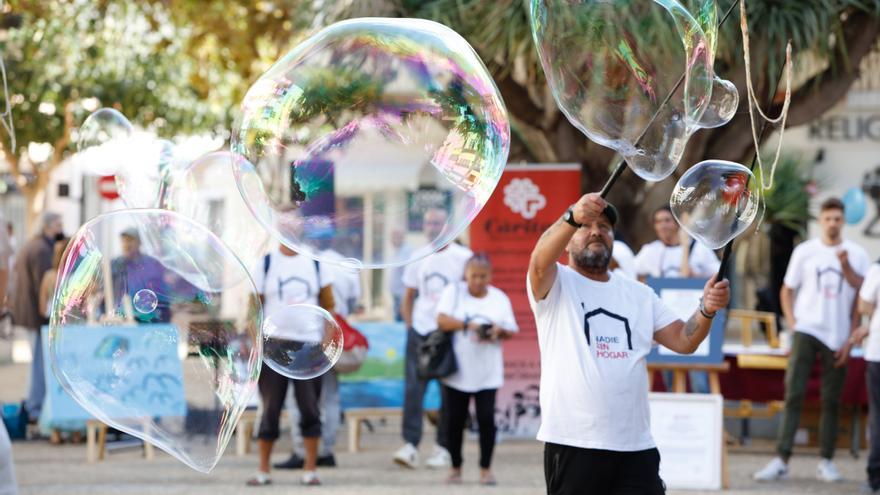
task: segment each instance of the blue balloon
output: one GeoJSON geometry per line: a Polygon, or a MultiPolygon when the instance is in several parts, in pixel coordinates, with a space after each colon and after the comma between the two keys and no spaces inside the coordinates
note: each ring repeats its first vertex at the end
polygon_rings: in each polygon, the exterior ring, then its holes
{"type": "Polygon", "coordinates": [[[864,192],[858,187],[851,187],[843,196],[843,201],[845,209],[845,219],[846,223],[852,225],[861,222],[865,215],[867,206],[864,192]]]}

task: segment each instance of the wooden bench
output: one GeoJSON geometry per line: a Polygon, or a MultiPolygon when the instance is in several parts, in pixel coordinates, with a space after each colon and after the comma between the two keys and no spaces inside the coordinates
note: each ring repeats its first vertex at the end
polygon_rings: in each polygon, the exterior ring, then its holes
{"type": "MultiPolygon", "coordinates": [[[[362,431],[362,423],[366,420],[402,416],[402,408],[390,407],[380,407],[376,408],[349,408],[344,411],[346,422],[348,426],[348,451],[356,454],[360,449],[360,439],[362,431]]],[[[253,436],[255,423],[258,418],[257,410],[249,409],[242,414],[235,432],[236,442],[236,456],[243,456],[251,452],[250,441],[253,436]]],[[[436,410],[426,410],[425,415],[436,414],[436,410]]],[[[285,420],[286,409],[282,413],[282,421],[285,420]]]]}
{"type": "MultiPolygon", "coordinates": [[[[253,437],[255,424],[259,416],[259,409],[246,409],[242,414],[236,427],[235,433],[236,449],[236,455],[240,457],[250,453],[251,449],[251,440],[253,437]]],[[[286,408],[282,409],[280,421],[286,421],[288,414],[286,408]]]]}
{"type": "MultiPolygon", "coordinates": [[[[106,438],[108,426],[99,420],[88,420],[86,424],[87,432],[87,462],[92,463],[99,461],[104,460],[106,456],[106,438]]],[[[154,448],[152,444],[146,441],[143,441],[144,456],[146,460],[154,460],[154,448]]],[[[148,432],[151,424],[151,420],[144,420],[142,424],[143,426],[143,431],[148,432]]]]}
{"type": "Polygon", "coordinates": [[[360,440],[362,423],[364,420],[384,418],[392,416],[402,417],[403,412],[402,408],[395,408],[386,407],[382,408],[353,408],[345,410],[345,416],[348,427],[348,451],[354,454],[360,450],[360,440]]]}

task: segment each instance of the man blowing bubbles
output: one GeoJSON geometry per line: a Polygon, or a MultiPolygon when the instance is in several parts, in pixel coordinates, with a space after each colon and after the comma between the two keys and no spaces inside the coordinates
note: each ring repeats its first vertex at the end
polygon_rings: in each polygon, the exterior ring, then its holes
{"type": "Polygon", "coordinates": [[[583,195],[563,216],[542,235],[532,252],[527,279],[530,304],[535,315],[541,358],[541,396],[542,422],[537,438],[545,443],[544,466],[548,494],[613,494],[622,493],[659,494],[665,491],[659,472],[659,455],[650,432],[646,357],[655,341],[678,353],[693,353],[707,335],[716,312],[729,302],[729,282],[710,279],[705,286],[700,306],[686,322],[680,321],[647,285],[608,272],[613,243],[613,227],[617,220],[617,210],[596,193],[583,195]],[[556,262],[566,250],[569,255],[568,267],[556,262]]]}

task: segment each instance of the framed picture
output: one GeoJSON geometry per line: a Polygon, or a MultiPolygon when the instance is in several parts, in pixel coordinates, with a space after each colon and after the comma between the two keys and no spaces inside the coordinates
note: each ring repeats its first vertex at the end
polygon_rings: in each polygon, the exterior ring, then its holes
{"type": "MultiPolygon", "coordinates": [[[[648,278],[646,282],[658,295],[663,302],[679,316],[682,321],[687,321],[694,312],[698,310],[699,304],[707,279],[685,278],[648,278]]],[[[724,357],[722,350],[726,317],[726,310],[720,310],[714,318],[709,334],[697,350],[692,355],[683,355],[656,344],[646,359],[652,363],[721,363],[724,357]]]]}

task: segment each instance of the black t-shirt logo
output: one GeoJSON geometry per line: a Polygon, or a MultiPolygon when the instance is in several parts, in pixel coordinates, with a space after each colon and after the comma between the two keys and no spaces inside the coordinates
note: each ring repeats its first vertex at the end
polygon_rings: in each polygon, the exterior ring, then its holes
{"type": "Polygon", "coordinates": [[[817,287],[827,299],[834,299],[841,293],[843,286],[843,276],[841,271],[833,267],[830,266],[816,269],[817,283],[817,287]]]}
{"type": "Polygon", "coordinates": [[[626,347],[629,351],[633,351],[632,338],[632,332],[627,318],[600,307],[587,313],[584,303],[581,307],[584,311],[584,332],[588,346],[595,347],[597,358],[614,359],[626,359],[631,355],[627,352],[620,350],[621,339],[625,336],[626,340],[626,347]],[[604,324],[601,328],[591,328],[590,320],[602,314],[616,323],[604,324]],[[615,345],[618,350],[614,350],[615,345]]]}

